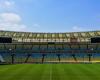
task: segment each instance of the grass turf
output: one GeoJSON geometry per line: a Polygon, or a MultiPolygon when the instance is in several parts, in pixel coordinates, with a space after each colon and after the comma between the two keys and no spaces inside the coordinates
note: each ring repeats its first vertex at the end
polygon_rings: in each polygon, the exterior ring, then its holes
{"type": "Polygon", "coordinates": [[[97,79],[95,80],[100,80],[100,64],[17,64],[13,65],[0,65],[0,80],[93,80],[97,79]]]}

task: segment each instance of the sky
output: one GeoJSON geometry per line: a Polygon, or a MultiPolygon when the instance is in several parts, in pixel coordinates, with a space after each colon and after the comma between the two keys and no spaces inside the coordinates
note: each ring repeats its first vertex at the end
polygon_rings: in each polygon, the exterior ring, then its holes
{"type": "Polygon", "coordinates": [[[0,0],[0,30],[15,31],[33,32],[74,32],[87,31],[91,31],[100,30],[100,0],[0,0]]]}

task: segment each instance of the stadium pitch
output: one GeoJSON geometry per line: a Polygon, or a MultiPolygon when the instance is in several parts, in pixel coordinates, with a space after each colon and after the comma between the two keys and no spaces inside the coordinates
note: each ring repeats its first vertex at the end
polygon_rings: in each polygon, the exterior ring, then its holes
{"type": "Polygon", "coordinates": [[[95,80],[100,80],[100,64],[16,64],[12,65],[0,65],[0,80],[93,80],[97,79],[95,80]]]}

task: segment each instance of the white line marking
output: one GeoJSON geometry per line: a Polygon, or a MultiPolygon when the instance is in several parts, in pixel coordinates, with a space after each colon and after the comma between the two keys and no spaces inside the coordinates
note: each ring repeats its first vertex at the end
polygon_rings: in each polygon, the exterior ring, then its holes
{"type": "Polygon", "coordinates": [[[50,68],[50,80],[52,80],[52,64],[49,65],[51,65],[50,68]]]}

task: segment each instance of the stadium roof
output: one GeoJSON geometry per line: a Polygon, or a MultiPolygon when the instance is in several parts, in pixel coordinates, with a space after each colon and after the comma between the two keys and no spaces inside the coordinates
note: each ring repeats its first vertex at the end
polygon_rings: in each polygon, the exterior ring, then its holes
{"type": "Polygon", "coordinates": [[[89,43],[91,37],[100,37],[100,31],[95,31],[83,32],[79,32],[63,33],[36,33],[26,32],[22,32],[6,31],[0,31],[0,37],[12,37],[15,42],[11,43],[0,43],[0,53],[8,53],[10,48],[13,51],[11,52],[18,53],[52,53],[50,52],[55,53],[72,53],[74,50],[74,53],[88,53],[86,52],[91,53],[91,52],[94,53],[99,53],[100,51],[100,43],[96,43],[96,44],[89,43]],[[82,43],[70,43],[70,39],[72,38],[77,38],[77,41],[82,43]],[[52,42],[54,43],[53,45],[51,42],[52,42]],[[50,42],[50,43],[51,44],[47,43],[50,42]],[[93,52],[92,50],[93,48],[93,52]],[[23,43],[24,42],[26,43],[23,43]],[[30,43],[27,43],[28,42],[30,43]],[[55,43],[56,42],[56,45],[55,43]],[[59,43],[60,42],[62,43],[59,43]]]}
{"type": "Polygon", "coordinates": [[[77,38],[79,42],[88,42],[90,38],[95,37],[100,37],[100,31],[94,31],[80,32],[72,32],[58,33],[43,33],[29,32],[21,32],[7,31],[0,31],[0,37],[12,37],[13,39],[14,40],[20,42],[39,42],[37,41],[44,42],[52,42],[56,41],[54,42],[59,41],[57,42],[61,41],[62,43],[62,41],[66,42],[70,42],[70,39],[73,38],[77,38]]]}

